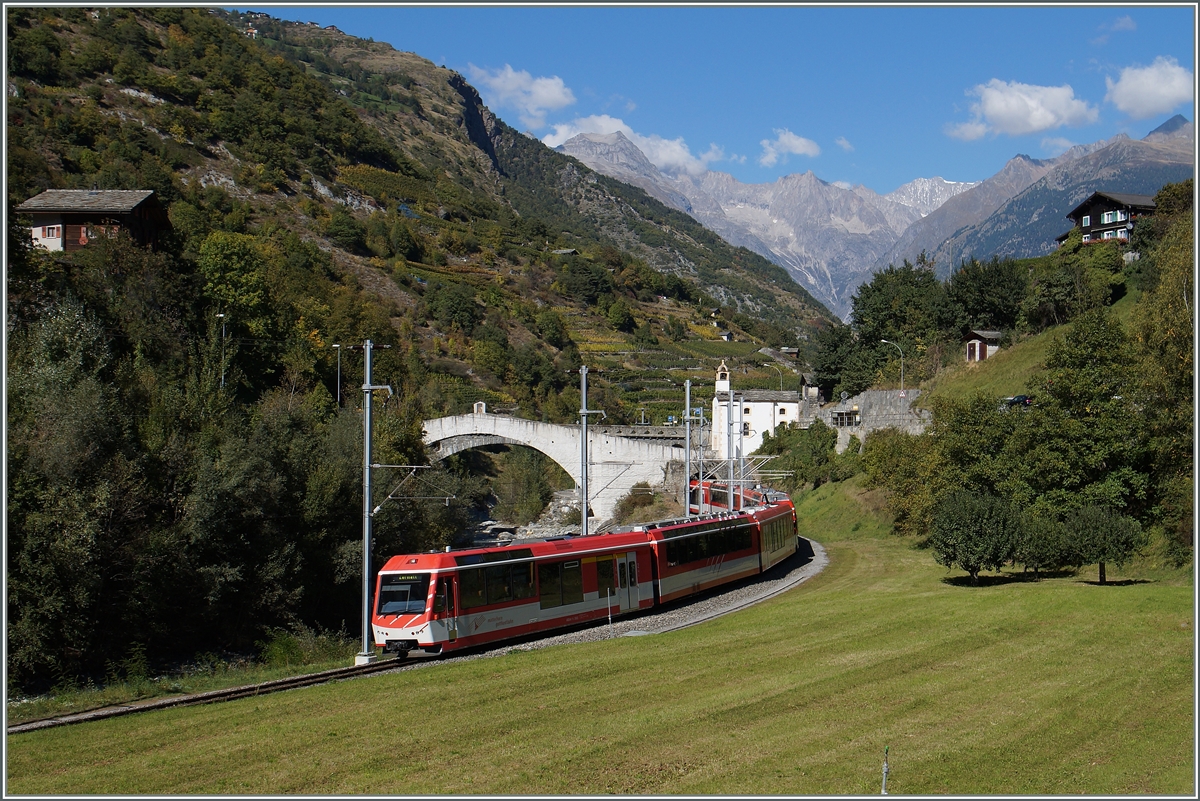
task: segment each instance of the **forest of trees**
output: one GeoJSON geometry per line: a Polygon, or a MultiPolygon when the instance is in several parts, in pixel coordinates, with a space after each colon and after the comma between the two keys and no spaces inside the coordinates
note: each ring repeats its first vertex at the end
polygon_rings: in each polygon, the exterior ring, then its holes
{"type": "Polygon", "coordinates": [[[896,531],[928,545],[939,563],[964,570],[976,582],[981,571],[1019,564],[1034,574],[1095,564],[1105,582],[1107,565],[1122,565],[1148,549],[1160,561],[1181,566],[1193,558],[1193,427],[1193,181],[1165,185],[1156,196],[1156,214],[1138,220],[1127,248],[1107,243],[1083,245],[1076,231],[1057,253],[1039,259],[967,261],[943,284],[923,258],[876,274],[853,296],[851,324],[824,332],[818,340],[817,371],[828,393],[857,391],[896,380],[896,354],[882,339],[904,343],[909,387],[961,359],[961,336],[969,328],[1001,330],[1009,343],[1059,325],[1041,373],[1030,382],[1034,405],[1011,408],[996,396],[978,393],[964,400],[934,400],[931,425],[920,436],[888,428],[868,434],[861,448],[835,453],[836,432],[817,421],[806,430],[783,428],[765,437],[759,454],[776,456],[771,468],[787,473],[780,487],[796,494],[864,472],[868,486],[885,490],[896,531]],[[1127,320],[1119,319],[1110,307],[1130,290],[1140,293],[1127,320]],[[1121,254],[1137,251],[1141,258],[1126,264],[1121,254]]]}
{"type": "MultiPolygon", "coordinates": [[[[154,189],[173,226],[150,251],[123,237],[101,239],[73,254],[31,250],[27,218],[8,214],[7,444],[8,682],[23,692],[114,676],[133,654],[160,667],[206,653],[253,653],[265,631],[296,626],[353,630],[358,624],[361,563],[361,356],[350,347],[367,339],[388,347],[374,352],[374,380],[396,388],[396,398],[376,404],[375,449],[383,464],[427,464],[421,421],[465,408],[475,399],[510,403],[524,414],[558,422],[577,417],[579,348],[560,309],[571,309],[646,343],[667,329],[629,311],[640,302],[665,296],[700,316],[716,305],[693,281],[662,273],[605,240],[588,241],[585,253],[548,254],[551,225],[429,171],[405,156],[323,82],[285,58],[271,55],[207,9],[8,9],[10,95],[8,105],[8,209],[47,188],[154,189]],[[220,147],[237,157],[236,191],[181,178],[185,171],[211,162],[220,147]],[[314,187],[339,179],[368,193],[380,208],[353,213],[314,187]],[[413,266],[444,266],[450,261],[505,265],[515,289],[479,270],[422,279],[413,266]],[[369,262],[388,287],[369,289],[345,266],[347,257],[369,262]],[[164,100],[141,105],[144,120],[124,114],[125,88],[164,100]]],[[[398,552],[442,547],[460,537],[494,504],[518,521],[530,519],[562,478],[536,454],[458,455],[422,475],[454,498],[449,504],[401,499],[385,503],[376,519],[373,560],[398,552]],[[498,463],[503,484],[489,485],[498,463]]],[[[631,422],[637,407],[597,379],[592,400],[616,422],[631,422]]],[[[405,80],[398,77],[390,99],[402,98],[405,80]]],[[[391,476],[376,480],[385,495],[391,476]]]]}
{"type": "MultiPolygon", "coordinates": [[[[1030,270],[1031,279],[1013,321],[1037,331],[1051,322],[1048,314],[1030,323],[1029,310],[1043,308],[1049,285],[1069,286],[1059,299],[1058,322],[1068,323],[1049,346],[1044,371],[1032,380],[1033,407],[1010,409],[994,397],[979,392],[969,399],[934,401],[932,424],[922,436],[889,429],[868,434],[861,458],[870,484],[887,489],[898,532],[927,537],[941,561],[972,574],[1012,561],[1035,571],[1098,564],[1103,581],[1105,563],[1123,564],[1142,546],[1153,545],[1163,559],[1180,565],[1191,558],[1193,524],[1193,312],[1190,303],[1194,290],[1192,181],[1166,186],[1156,196],[1156,215],[1138,221],[1134,242],[1142,257],[1123,275],[1108,266],[1124,264],[1111,246],[1084,246],[1073,240],[1030,270]],[[1126,323],[1113,314],[1109,303],[1122,294],[1127,282],[1141,293],[1126,323]]],[[[952,295],[957,272],[946,291],[952,295]]]]}

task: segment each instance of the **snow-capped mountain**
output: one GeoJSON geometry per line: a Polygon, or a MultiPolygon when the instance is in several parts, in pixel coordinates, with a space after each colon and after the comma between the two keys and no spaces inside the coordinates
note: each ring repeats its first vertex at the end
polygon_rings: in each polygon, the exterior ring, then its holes
{"type": "Polygon", "coordinates": [[[914,262],[922,251],[934,257],[943,278],[949,272],[951,261],[969,253],[979,258],[991,258],[977,248],[1000,247],[999,255],[1033,256],[1047,251],[1045,231],[1027,228],[1041,217],[1043,227],[1068,228],[1064,215],[1079,201],[1070,201],[1086,189],[1152,193],[1164,182],[1183,179],[1194,168],[1191,156],[1192,123],[1177,116],[1138,142],[1122,134],[1108,140],[1073,147],[1054,159],[1040,160],[1018,154],[987,180],[973,183],[947,181],[939,177],[916,179],[883,196],[866,187],[824,182],[811,172],[788,175],[768,184],[743,184],[724,172],[708,171],[695,175],[660,171],[624,134],[579,134],[556,148],[600,173],[639,187],[665,204],[688,214],[732,244],[743,246],[784,267],[810,293],[843,319],[848,318],[852,294],[873,272],[907,260],[914,262]],[[1013,242],[1001,243],[995,227],[984,225],[990,217],[1046,177],[1045,193],[1062,183],[1063,197],[1038,197],[1042,206],[1028,219],[1009,221],[998,228],[1013,231],[1013,242]],[[1084,165],[1066,176],[1066,164],[1084,165]]]}

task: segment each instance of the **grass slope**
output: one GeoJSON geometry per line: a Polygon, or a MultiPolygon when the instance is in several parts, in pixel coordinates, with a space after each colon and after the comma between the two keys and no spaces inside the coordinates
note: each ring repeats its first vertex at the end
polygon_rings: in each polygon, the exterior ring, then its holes
{"type": "MultiPolygon", "coordinates": [[[[1042,372],[1049,348],[1054,339],[1064,337],[1071,327],[1069,323],[1023,339],[1011,347],[1004,348],[992,357],[982,362],[957,364],[922,384],[922,393],[914,405],[930,409],[935,398],[963,400],[975,392],[981,392],[1000,397],[1008,397],[1020,394],[1031,394],[1042,372]]],[[[1112,313],[1127,327],[1140,293],[1132,290],[1111,307],[1112,313]]]]}
{"type": "Polygon", "coordinates": [[[1128,574],[1101,588],[1082,575],[1031,582],[1010,575],[972,588],[933,562],[930,555],[891,535],[877,498],[852,481],[811,491],[798,501],[806,534],[826,544],[830,567],[797,589],[760,606],[676,633],[530,651],[198,708],[171,710],[8,737],[8,791],[15,794],[93,793],[700,794],[873,794],[879,791],[884,746],[890,746],[889,792],[911,794],[1194,793],[1192,591],[1188,577],[1145,581],[1128,574]]]}

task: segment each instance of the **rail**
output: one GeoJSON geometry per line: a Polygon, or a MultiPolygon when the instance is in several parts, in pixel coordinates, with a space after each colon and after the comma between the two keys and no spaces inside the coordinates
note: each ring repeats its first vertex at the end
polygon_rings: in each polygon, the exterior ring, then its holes
{"type": "Polygon", "coordinates": [[[93,709],[72,714],[41,719],[8,726],[6,730],[9,735],[65,725],[112,718],[135,713],[175,707],[207,704],[255,696],[349,678],[395,668],[397,660],[392,657],[367,664],[335,669],[236,687],[93,709]]]}

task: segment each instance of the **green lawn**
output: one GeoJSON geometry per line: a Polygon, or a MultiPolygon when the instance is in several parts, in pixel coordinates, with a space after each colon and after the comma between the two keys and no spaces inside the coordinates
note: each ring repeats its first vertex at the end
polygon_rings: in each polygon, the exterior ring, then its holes
{"type": "Polygon", "coordinates": [[[1190,572],[1158,576],[1116,575],[1102,588],[1089,573],[1032,582],[1013,575],[972,588],[909,543],[887,533],[877,497],[852,482],[821,487],[798,501],[808,535],[825,544],[831,563],[823,573],[774,601],[679,632],[531,651],[209,706],[158,712],[8,737],[8,791],[13,794],[174,793],[239,794],[878,794],[884,748],[890,745],[891,794],[1193,794],[1193,623],[1190,572]]]}

